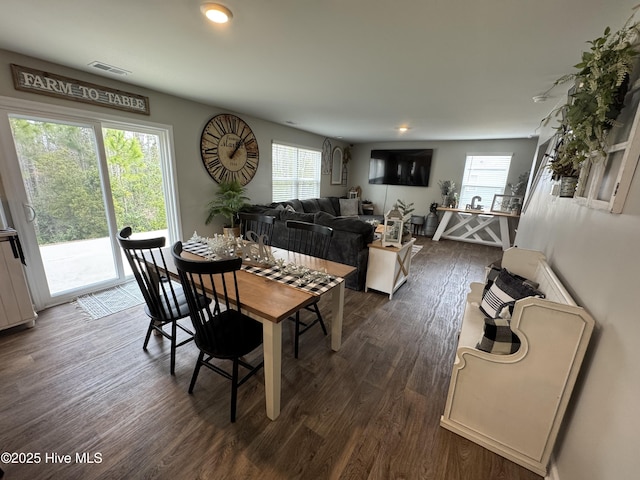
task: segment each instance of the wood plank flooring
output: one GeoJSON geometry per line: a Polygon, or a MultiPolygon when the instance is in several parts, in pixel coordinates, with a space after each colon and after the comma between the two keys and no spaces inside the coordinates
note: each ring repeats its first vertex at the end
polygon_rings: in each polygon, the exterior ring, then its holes
{"type": "MultiPolygon", "coordinates": [[[[308,331],[301,339],[300,360],[293,359],[291,329],[285,325],[281,416],[273,423],[265,415],[263,377],[261,373],[239,389],[237,423],[229,423],[229,381],[203,369],[193,395],[186,393],[197,353],[193,342],[177,350],[176,376],[169,375],[169,342],[153,336],[147,352],[141,349],[148,321],[141,306],[98,320],[90,320],[72,303],[42,311],[34,329],[19,328],[0,333],[0,451],[40,453],[39,464],[1,464],[9,480],[68,479],[345,479],[538,480],[542,478],[440,427],[459,324],[469,283],[483,278],[484,266],[502,255],[497,248],[417,237],[424,248],[413,258],[411,278],[390,300],[383,293],[346,291],[343,342],[340,352],[332,352],[319,327],[308,331]],[[50,459],[53,453],[72,456],[69,464],[50,459]],[[84,454],[95,463],[78,462],[75,454],[84,454]]],[[[322,312],[330,313],[330,302],[321,301],[322,312]]]]}

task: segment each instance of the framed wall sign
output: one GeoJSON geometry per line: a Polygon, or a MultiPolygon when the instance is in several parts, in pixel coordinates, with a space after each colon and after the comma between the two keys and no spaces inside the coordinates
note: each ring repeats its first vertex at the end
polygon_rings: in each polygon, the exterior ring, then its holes
{"type": "Polygon", "coordinates": [[[321,169],[321,175],[328,175],[331,173],[332,155],[332,146],[329,138],[325,138],[322,146],[321,169]]]}
{"type": "Polygon", "coordinates": [[[332,155],[331,180],[331,185],[342,185],[343,163],[343,152],[340,147],[336,146],[333,150],[332,155]]]}
{"type": "Polygon", "coordinates": [[[95,84],[22,66],[11,64],[11,68],[15,89],[23,91],[106,107],[148,115],[150,114],[148,97],[95,84]]]}

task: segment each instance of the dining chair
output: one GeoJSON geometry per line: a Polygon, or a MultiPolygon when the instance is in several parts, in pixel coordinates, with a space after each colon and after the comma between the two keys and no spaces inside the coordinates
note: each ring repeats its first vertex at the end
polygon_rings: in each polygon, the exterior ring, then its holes
{"type": "MultiPolygon", "coordinates": [[[[333,234],[333,229],[322,225],[299,221],[289,220],[286,223],[288,234],[287,250],[324,259],[328,258],[327,257],[333,234]]],[[[313,321],[306,323],[300,319],[300,310],[297,311],[294,317],[289,317],[295,324],[294,347],[294,352],[295,358],[298,358],[299,352],[299,337],[317,323],[319,323],[326,337],[327,331],[318,305],[319,297],[314,302],[304,308],[315,314],[315,317],[313,321]]]]}
{"type": "Polygon", "coordinates": [[[274,227],[275,217],[267,215],[244,212],[239,212],[238,217],[240,222],[241,234],[242,238],[246,239],[246,233],[252,231],[259,236],[266,235],[266,240],[265,245],[270,245],[274,227]]]}
{"type": "Polygon", "coordinates": [[[263,329],[260,323],[241,312],[236,273],[241,267],[242,259],[238,257],[226,260],[212,261],[191,260],[182,257],[182,242],[177,242],[173,247],[172,253],[189,307],[191,320],[195,331],[195,343],[200,351],[194,370],[188,392],[192,394],[200,369],[204,366],[230,380],[232,385],[230,422],[235,422],[237,397],[238,388],[263,367],[264,361],[254,366],[241,358],[256,350],[263,342],[263,329]],[[231,360],[231,373],[213,363],[214,359],[231,360]],[[202,295],[211,301],[202,309],[198,300],[202,295]],[[239,366],[249,371],[239,379],[239,366]]]}
{"type": "Polygon", "coordinates": [[[165,259],[162,249],[165,245],[165,237],[161,237],[146,239],[131,239],[132,231],[131,227],[125,227],[118,233],[118,241],[128,261],[145,301],[145,312],[150,319],[143,347],[146,352],[152,331],[154,331],[170,340],[170,373],[175,375],[175,359],[177,347],[181,346],[193,340],[193,331],[182,325],[177,321],[189,316],[189,309],[182,288],[176,283],[169,280],[163,272],[167,271],[165,259]],[[186,333],[188,337],[178,343],[178,328],[186,333]],[[163,328],[167,324],[171,324],[171,332],[166,332],[163,328]]]}

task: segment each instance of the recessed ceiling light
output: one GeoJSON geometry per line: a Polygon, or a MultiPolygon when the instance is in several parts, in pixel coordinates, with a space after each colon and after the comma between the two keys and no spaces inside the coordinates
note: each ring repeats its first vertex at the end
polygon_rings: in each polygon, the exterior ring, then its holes
{"type": "Polygon", "coordinates": [[[398,126],[398,131],[402,133],[403,133],[409,130],[410,128],[406,126],[400,126],[399,128],[398,126]]]}
{"type": "Polygon", "coordinates": [[[230,10],[222,5],[214,3],[203,3],[200,8],[202,13],[211,21],[215,23],[226,23],[232,18],[232,14],[230,10]]]}

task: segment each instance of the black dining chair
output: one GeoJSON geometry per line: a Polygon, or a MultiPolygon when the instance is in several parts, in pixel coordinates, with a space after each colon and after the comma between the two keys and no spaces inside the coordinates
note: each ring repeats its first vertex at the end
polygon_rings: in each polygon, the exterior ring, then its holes
{"type": "MultiPolygon", "coordinates": [[[[130,238],[132,234],[132,227],[125,227],[118,233],[118,241],[128,261],[145,301],[145,312],[150,319],[143,347],[146,352],[152,331],[154,331],[170,340],[170,373],[175,375],[175,360],[177,347],[181,346],[193,340],[194,332],[182,325],[178,321],[189,316],[189,308],[181,286],[170,280],[166,275],[167,268],[165,258],[162,250],[166,242],[165,237],[135,240],[130,238]],[[178,343],[178,328],[188,335],[178,343]],[[166,332],[163,328],[167,324],[171,324],[171,332],[166,332]]],[[[201,299],[202,306],[205,300],[201,299]]]]}
{"type": "MultiPolygon", "coordinates": [[[[324,259],[328,258],[327,257],[333,234],[333,229],[322,225],[299,221],[289,220],[286,223],[288,234],[287,250],[324,259]]],[[[299,352],[299,340],[300,336],[311,328],[314,324],[319,323],[326,337],[327,331],[318,304],[319,296],[314,302],[304,308],[315,314],[315,318],[309,322],[303,322],[300,317],[300,310],[296,312],[295,317],[288,317],[295,322],[294,351],[295,358],[298,358],[299,352]]]]}
{"type": "Polygon", "coordinates": [[[247,232],[252,231],[259,236],[266,235],[266,240],[265,245],[270,245],[274,227],[275,217],[267,215],[244,212],[239,212],[238,217],[240,224],[241,234],[242,238],[247,239],[246,234],[247,232]]]}
{"type": "Polygon", "coordinates": [[[248,363],[242,358],[257,349],[263,343],[263,329],[259,322],[242,313],[240,307],[240,295],[237,284],[236,271],[241,268],[242,258],[216,261],[199,261],[182,258],[182,243],[177,241],[172,250],[174,260],[190,310],[190,316],[195,332],[195,342],[200,351],[189,387],[189,394],[193,393],[194,388],[200,369],[204,366],[230,380],[232,385],[230,422],[235,422],[237,397],[238,388],[263,367],[264,361],[254,366],[248,363]],[[231,360],[231,373],[215,364],[214,359],[231,360]],[[205,297],[211,302],[204,308],[200,308],[199,297],[205,297]],[[249,371],[241,378],[239,376],[239,366],[249,371]]]}

